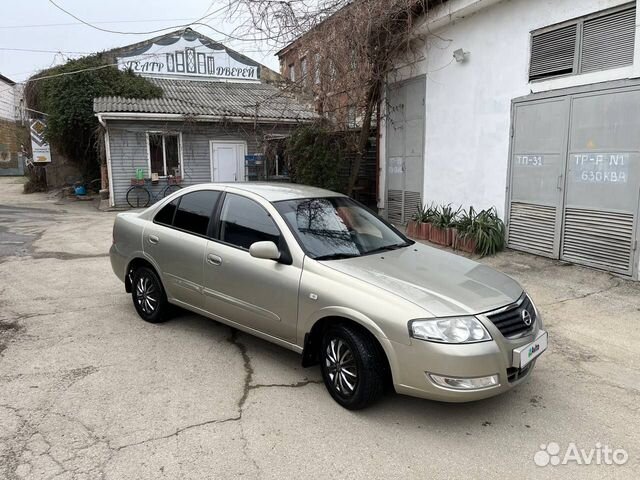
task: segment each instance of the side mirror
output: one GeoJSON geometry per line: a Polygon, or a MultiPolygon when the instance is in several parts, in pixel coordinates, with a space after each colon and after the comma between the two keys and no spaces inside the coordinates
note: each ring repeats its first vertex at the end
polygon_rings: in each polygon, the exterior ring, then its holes
{"type": "Polygon", "coordinates": [[[249,252],[252,257],[257,258],[271,260],[279,260],[281,255],[280,251],[274,242],[268,241],[254,242],[250,247],[249,252]]]}

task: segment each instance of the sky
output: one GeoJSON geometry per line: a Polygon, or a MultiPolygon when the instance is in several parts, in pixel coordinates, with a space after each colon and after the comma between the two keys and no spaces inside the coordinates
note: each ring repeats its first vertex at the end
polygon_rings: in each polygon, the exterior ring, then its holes
{"type": "Polygon", "coordinates": [[[20,83],[41,69],[65,62],[69,58],[74,58],[99,51],[127,45],[172,31],[207,14],[211,15],[202,22],[223,33],[218,33],[206,26],[194,25],[193,29],[277,71],[280,67],[274,53],[283,45],[271,45],[248,38],[244,41],[228,37],[248,19],[240,14],[229,18],[228,10],[219,11],[227,4],[227,0],[56,0],[57,4],[82,19],[102,28],[127,32],[145,32],[166,28],[161,32],[145,34],[127,34],[103,32],[82,24],[57,8],[47,0],[2,0],[2,13],[0,17],[0,74],[20,83]]]}

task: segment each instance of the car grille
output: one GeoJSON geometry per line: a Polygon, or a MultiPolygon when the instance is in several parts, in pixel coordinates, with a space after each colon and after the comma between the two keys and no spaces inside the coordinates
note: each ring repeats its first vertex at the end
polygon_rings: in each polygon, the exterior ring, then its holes
{"type": "Polygon", "coordinates": [[[535,362],[535,360],[521,369],[515,367],[511,367],[507,369],[508,383],[512,383],[525,377],[535,362]]]}
{"type": "Polygon", "coordinates": [[[524,295],[516,304],[497,311],[493,313],[490,312],[486,315],[494,324],[505,337],[512,337],[523,333],[532,329],[535,324],[536,318],[536,314],[533,305],[528,296],[524,295]],[[532,320],[530,325],[526,325],[521,314],[525,309],[530,315],[532,320]]]}

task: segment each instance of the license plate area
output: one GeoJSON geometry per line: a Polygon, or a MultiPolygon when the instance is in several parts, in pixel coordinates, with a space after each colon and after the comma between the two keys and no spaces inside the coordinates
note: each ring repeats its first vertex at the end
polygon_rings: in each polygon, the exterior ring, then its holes
{"type": "Polygon", "coordinates": [[[529,364],[532,361],[538,357],[547,349],[548,343],[548,333],[545,331],[540,331],[534,341],[528,344],[513,350],[513,355],[512,366],[518,368],[523,368],[529,364]]]}

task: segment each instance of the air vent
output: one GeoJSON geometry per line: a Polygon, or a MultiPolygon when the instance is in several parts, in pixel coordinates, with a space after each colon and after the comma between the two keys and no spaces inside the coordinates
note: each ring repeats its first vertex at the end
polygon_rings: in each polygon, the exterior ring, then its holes
{"type": "Polygon", "coordinates": [[[422,202],[421,198],[421,194],[418,192],[405,191],[404,198],[404,221],[405,223],[411,220],[421,206],[422,202]]]}
{"type": "Polygon", "coordinates": [[[402,222],[403,192],[400,190],[393,190],[389,189],[387,195],[387,218],[389,222],[396,224],[401,224],[402,222]]]}
{"type": "Polygon", "coordinates": [[[531,61],[530,65],[529,80],[533,80],[558,75],[573,73],[577,30],[577,25],[573,24],[557,29],[532,35],[531,61]]]}
{"type": "Polygon", "coordinates": [[[625,213],[600,211],[587,209],[571,208],[566,207],[563,236],[562,259],[593,266],[624,274],[631,274],[631,267],[634,215],[625,213]]]}
{"type": "Polygon", "coordinates": [[[635,33],[635,8],[630,8],[622,11],[585,21],[583,25],[581,72],[588,72],[613,68],[633,64],[635,33]]]}
{"type": "Polygon", "coordinates": [[[508,232],[508,246],[513,249],[531,251],[549,256],[554,255],[554,249],[556,218],[556,208],[549,206],[512,202],[510,212],[508,232]]]}

